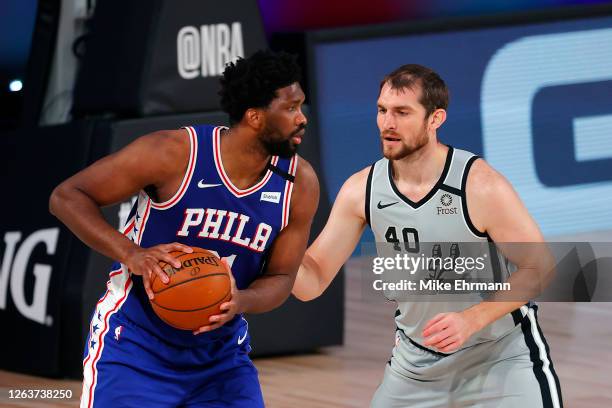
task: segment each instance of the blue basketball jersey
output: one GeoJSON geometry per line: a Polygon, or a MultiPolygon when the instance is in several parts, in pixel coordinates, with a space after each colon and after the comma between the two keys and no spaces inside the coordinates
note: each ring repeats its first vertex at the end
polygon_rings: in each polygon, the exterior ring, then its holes
{"type": "MultiPolygon", "coordinates": [[[[140,192],[125,225],[123,233],[134,242],[145,248],[164,243],[177,242],[210,250],[225,258],[231,267],[238,289],[245,289],[263,272],[267,256],[275,238],[288,223],[290,202],[298,159],[297,154],[288,160],[273,155],[262,179],[250,188],[242,190],[234,186],[224,170],[220,151],[221,133],[222,127],[203,125],[185,128],[191,143],[190,156],[186,173],[176,194],[165,202],[159,203],[153,201],[144,191],[140,192]]],[[[214,331],[195,336],[189,331],[176,329],[163,322],[152,310],[140,276],[132,275],[125,265],[116,263],[111,271],[106,293],[96,308],[100,324],[99,331],[107,330],[110,316],[117,313],[167,342],[182,347],[190,347],[206,343],[234,332],[247,323],[239,316],[214,331]]]]}

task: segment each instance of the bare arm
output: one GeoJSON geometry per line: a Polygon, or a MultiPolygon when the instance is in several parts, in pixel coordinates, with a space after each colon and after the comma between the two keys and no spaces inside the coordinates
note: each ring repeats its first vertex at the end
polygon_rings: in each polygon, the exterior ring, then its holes
{"type": "MultiPolygon", "coordinates": [[[[492,239],[498,244],[508,259],[518,267],[510,280],[513,285],[526,277],[530,282],[536,283],[546,279],[546,274],[553,269],[553,259],[544,244],[544,239],[537,225],[508,181],[500,174],[493,169],[483,160],[476,160],[468,176],[466,191],[470,217],[478,230],[487,232],[492,239]],[[535,243],[531,247],[520,243],[535,243]],[[505,245],[503,243],[517,243],[505,245]]],[[[426,339],[424,346],[433,346],[443,352],[450,352],[456,350],[473,334],[505,315],[521,307],[529,298],[528,296],[523,299],[506,301],[490,301],[477,304],[460,313],[443,313],[436,316],[427,323],[422,334],[426,339]]]]}
{"type": "Polygon", "coordinates": [[[265,274],[254,282],[245,292],[245,312],[252,313],[261,313],[280,306],[288,297],[291,292],[301,260],[306,250],[312,221],[318,205],[320,192],[318,180],[314,171],[308,162],[301,160],[296,177],[296,184],[292,199],[289,223],[282,231],[274,243],[265,274]]]}
{"type": "Polygon", "coordinates": [[[308,249],[300,266],[293,290],[293,294],[299,299],[305,301],[311,300],[321,295],[331,282],[338,272],[341,266],[347,261],[357,244],[366,225],[364,209],[365,202],[366,181],[369,167],[350,177],[344,184],[337,196],[326,225],[323,230],[314,242],[308,249]]]}
{"type": "Polygon", "coordinates": [[[517,301],[516,297],[528,293],[532,296],[537,295],[536,291],[546,284],[554,265],[554,260],[544,244],[544,239],[535,221],[531,216],[515,191],[507,180],[482,160],[477,160],[468,179],[467,193],[469,206],[475,225],[486,231],[508,259],[517,266],[517,270],[510,279],[512,286],[520,289],[513,292],[514,300],[507,302],[498,301],[490,302],[483,302],[465,311],[478,321],[478,327],[484,327],[521,306],[529,299],[529,295],[517,301]]]}
{"type": "Polygon", "coordinates": [[[165,260],[174,264],[178,263],[166,252],[173,250],[185,250],[186,246],[178,244],[143,252],[141,248],[120,233],[103,218],[99,208],[126,200],[141,190],[149,186],[153,187],[161,199],[171,197],[178,188],[187,166],[189,155],[189,139],[186,130],[155,132],[140,138],[120,151],[103,158],[61,183],[52,193],[49,204],[50,212],[57,217],[76,235],[91,248],[111,258],[126,264],[133,273],[149,275],[154,270],[165,282],[166,276],[157,265],[157,260],[165,260]]]}

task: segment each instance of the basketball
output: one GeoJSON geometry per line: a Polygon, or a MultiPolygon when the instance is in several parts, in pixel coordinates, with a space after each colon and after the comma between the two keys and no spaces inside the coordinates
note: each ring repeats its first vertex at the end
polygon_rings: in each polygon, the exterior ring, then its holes
{"type": "Polygon", "coordinates": [[[151,279],[151,288],[154,293],[154,298],[150,301],[154,311],[164,322],[176,328],[187,330],[194,330],[209,324],[209,317],[220,313],[220,305],[231,298],[231,286],[228,271],[219,258],[211,252],[202,248],[193,247],[194,253],[186,253],[174,250],[171,255],[181,262],[181,267],[177,269],[162,260],[159,264],[169,278],[168,284],[164,284],[155,274],[151,279]]]}

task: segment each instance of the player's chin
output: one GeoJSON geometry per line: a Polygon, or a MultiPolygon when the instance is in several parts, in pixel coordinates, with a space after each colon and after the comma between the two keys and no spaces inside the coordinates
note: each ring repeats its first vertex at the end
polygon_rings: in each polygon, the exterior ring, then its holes
{"type": "Polygon", "coordinates": [[[282,158],[290,158],[294,155],[296,154],[299,149],[299,144],[289,141],[285,148],[280,151],[278,155],[282,158]]]}
{"type": "Polygon", "coordinates": [[[383,148],[383,156],[389,160],[399,160],[406,156],[406,154],[403,150],[390,148],[383,148]]]}

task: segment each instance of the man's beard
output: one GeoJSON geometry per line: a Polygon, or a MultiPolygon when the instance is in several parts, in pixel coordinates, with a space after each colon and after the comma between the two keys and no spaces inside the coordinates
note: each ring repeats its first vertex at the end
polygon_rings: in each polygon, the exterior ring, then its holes
{"type": "Polygon", "coordinates": [[[412,145],[407,145],[402,142],[400,144],[399,149],[385,149],[383,140],[381,140],[381,147],[384,157],[390,160],[400,160],[416,152],[424,147],[428,142],[428,137],[425,128],[423,128],[422,132],[419,133],[412,145]]]}
{"type": "Polygon", "coordinates": [[[292,146],[290,138],[282,141],[263,140],[263,145],[269,155],[278,156],[282,158],[288,158],[294,155],[297,151],[298,145],[292,146]]]}
{"type": "Polygon", "coordinates": [[[286,138],[280,140],[274,139],[271,135],[278,132],[266,129],[263,134],[261,141],[268,154],[274,156],[278,156],[282,158],[290,158],[297,152],[299,145],[292,145],[291,138],[303,130],[306,126],[301,126],[294,131],[286,138]]]}

